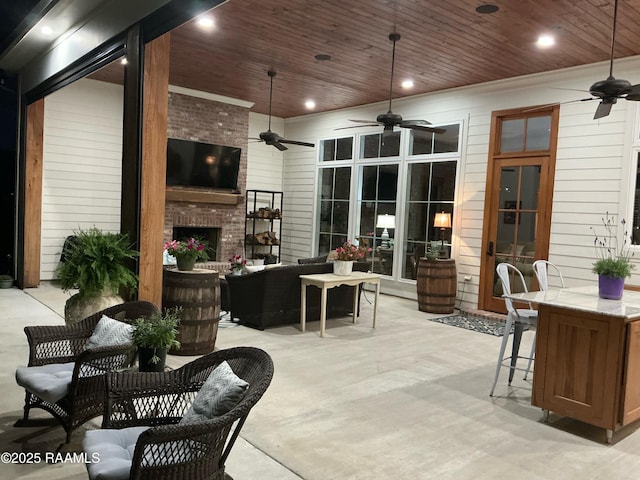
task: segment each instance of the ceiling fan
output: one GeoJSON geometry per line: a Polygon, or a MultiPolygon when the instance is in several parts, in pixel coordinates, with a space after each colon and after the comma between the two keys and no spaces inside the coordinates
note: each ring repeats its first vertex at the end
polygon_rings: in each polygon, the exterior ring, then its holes
{"type": "Polygon", "coordinates": [[[289,150],[284,144],[290,144],[311,147],[315,147],[315,144],[311,143],[291,140],[284,139],[278,134],[271,131],[271,111],[272,103],[273,83],[273,79],[276,75],[276,70],[270,70],[267,72],[270,79],[269,111],[268,130],[259,134],[259,138],[252,140],[257,140],[262,141],[269,145],[276,147],[276,148],[281,151],[289,150]]]}
{"type": "MultiPolygon", "coordinates": [[[[401,115],[393,113],[391,108],[392,104],[393,80],[395,61],[395,54],[396,42],[402,37],[396,32],[389,34],[389,38],[393,43],[389,97],[389,104],[388,111],[377,116],[376,120],[357,120],[351,119],[350,121],[363,124],[358,127],[384,125],[383,136],[387,136],[393,133],[394,127],[397,126],[418,131],[438,133],[444,133],[446,129],[431,126],[431,123],[425,120],[403,120],[401,115]]],[[[354,126],[342,127],[336,129],[354,128],[354,126]]]]}
{"type": "MultiPolygon", "coordinates": [[[[606,80],[596,82],[590,87],[589,92],[595,99],[601,99],[593,118],[598,119],[609,115],[613,104],[619,99],[623,99],[633,101],[640,101],[640,84],[632,85],[626,80],[613,78],[613,68],[616,26],[617,20],[618,0],[615,0],[614,5],[613,25],[611,43],[611,48],[609,76],[606,80]]],[[[590,98],[583,100],[590,100],[590,98]]]]}

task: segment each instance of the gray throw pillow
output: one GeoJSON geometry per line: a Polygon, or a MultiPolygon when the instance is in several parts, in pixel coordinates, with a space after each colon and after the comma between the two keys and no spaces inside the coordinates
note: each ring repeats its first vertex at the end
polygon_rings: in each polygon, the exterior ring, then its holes
{"type": "Polygon", "coordinates": [[[225,360],[213,370],[197,394],[191,406],[179,423],[192,423],[211,419],[226,413],[234,407],[241,399],[249,385],[246,381],[238,377],[225,360]]]}
{"type": "Polygon", "coordinates": [[[132,343],[133,326],[108,317],[103,315],[95,328],[93,333],[86,343],[86,348],[89,349],[108,346],[115,346],[132,343]]]}

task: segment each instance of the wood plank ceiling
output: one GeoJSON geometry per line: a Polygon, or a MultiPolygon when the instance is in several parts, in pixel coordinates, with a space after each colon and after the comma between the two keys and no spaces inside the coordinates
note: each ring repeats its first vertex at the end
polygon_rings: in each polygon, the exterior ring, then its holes
{"type": "MultiPolygon", "coordinates": [[[[207,32],[192,21],[171,32],[171,84],[254,102],[253,112],[268,113],[269,87],[268,69],[275,69],[273,101],[273,115],[285,118],[307,114],[304,101],[312,98],[316,103],[316,111],[324,111],[388,100],[392,45],[388,37],[394,30],[403,36],[397,44],[393,94],[394,98],[609,60],[613,17],[613,0],[502,0],[491,2],[500,8],[493,14],[478,14],[475,9],[483,2],[476,0],[286,0],[231,0],[208,12],[216,24],[207,32]],[[542,50],[534,45],[541,33],[553,34],[557,40],[554,47],[542,50]],[[405,78],[414,79],[414,89],[404,91],[399,84],[405,78]],[[318,61],[313,57],[318,54],[331,55],[330,61],[318,61]]],[[[616,58],[640,54],[640,0],[620,0],[615,51],[616,58]]],[[[602,80],[608,76],[608,66],[602,66],[602,80]]],[[[626,79],[633,83],[640,83],[639,77],[626,79]]],[[[585,91],[591,85],[590,79],[585,81],[585,91]]]]}

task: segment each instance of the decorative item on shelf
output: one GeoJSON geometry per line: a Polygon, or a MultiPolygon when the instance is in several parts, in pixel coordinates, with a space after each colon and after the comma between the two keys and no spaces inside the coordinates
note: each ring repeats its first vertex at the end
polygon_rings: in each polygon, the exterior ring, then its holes
{"type": "Polygon", "coordinates": [[[81,229],[74,231],[74,236],[68,237],[63,247],[61,260],[57,270],[57,278],[63,291],[80,290],[65,302],[65,323],[73,324],[105,308],[125,302],[120,295],[121,289],[135,289],[138,281],[137,275],[129,268],[139,254],[130,243],[127,234],[104,232],[94,227],[86,230],[81,229]]]}
{"type": "Polygon", "coordinates": [[[614,231],[615,218],[608,213],[601,219],[605,232],[603,236],[599,236],[594,227],[589,227],[594,233],[594,243],[597,259],[593,266],[592,271],[598,275],[599,294],[601,298],[618,300],[622,298],[624,290],[624,282],[626,278],[631,276],[631,272],[635,265],[631,263],[631,257],[635,254],[631,249],[631,239],[626,228],[626,222],[623,218],[620,223],[623,227],[622,244],[621,246],[614,231]]]}
{"type": "Polygon", "coordinates": [[[352,271],[353,262],[364,258],[369,251],[370,253],[372,249],[368,247],[365,241],[357,240],[353,242],[349,240],[342,245],[342,246],[335,249],[335,258],[333,263],[334,267],[334,274],[344,276],[350,275],[352,271]]]}
{"type": "Polygon", "coordinates": [[[146,372],[160,372],[164,371],[166,360],[166,356],[169,349],[176,349],[180,347],[180,343],[177,338],[181,307],[175,307],[170,309],[164,309],[161,313],[156,313],[149,317],[136,319],[133,323],[134,328],[133,335],[133,341],[138,348],[139,366],[139,371],[146,372]]]}
{"type": "Polygon", "coordinates": [[[204,261],[208,260],[208,256],[206,252],[206,243],[205,243],[192,237],[188,239],[179,241],[177,240],[172,240],[164,244],[164,248],[168,253],[176,258],[177,268],[181,271],[189,271],[193,270],[196,261],[200,260],[204,261]]]}
{"type": "Polygon", "coordinates": [[[383,214],[385,215],[378,215],[377,218],[376,228],[382,228],[383,230],[381,237],[381,247],[386,249],[390,248],[390,238],[388,228],[395,229],[395,216],[393,215],[383,214]]]}
{"type": "Polygon", "coordinates": [[[241,255],[237,254],[228,259],[231,265],[231,270],[233,275],[241,275],[246,264],[246,260],[241,255]]]}
{"type": "Polygon", "coordinates": [[[447,228],[451,228],[451,213],[446,213],[443,211],[440,213],[436,213],[434,219],[434,227],[440,228],[441,245],[439,253],[439,258],[447,258],[447,253],[444,247],[445,231],[447,228]]]}

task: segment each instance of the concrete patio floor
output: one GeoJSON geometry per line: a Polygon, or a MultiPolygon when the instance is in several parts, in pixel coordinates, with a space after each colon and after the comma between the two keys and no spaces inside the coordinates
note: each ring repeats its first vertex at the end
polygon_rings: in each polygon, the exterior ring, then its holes
{"type": "MultiPolygon", "coordinates": [[[[508,388],[504,369],[493,398],[487,396],[493,377],[500,338],[430,321],[435,316],[419,312],[414,301],[381,295],[376,329],[371,328],[372,306],[364,299],[359,322],[355,325],[347,318],[328,321],[326,336],[320,339],[318,322],[310,322],[303,334],[297,324],[260,331],[240,326],[219,329],[216,349],[248,344],[265,349],[274,359],[275,373],[271,386],[250,414],[227,463],[227,471],[235,480],[250,479],[436,479],[475,480],[503,478],[534,479],[635,479],[640,466],[640,435],[635,424],[615,433],[613,445],[606,445],[604,430],[551,414],[550,423],[544,423],[541,410],[531,405],[531,383],[517,376],[508,388]]],[[[21,416],[24,396],[14,379],[15,368],[27,362],[27,343],[22,328],[26,325],[63,323],[61,312],[67,295],[45,282],[41,287],[23,292],[15,288],[0,291],[4,343],[0,355],[0,417],[2,421],[0,444],[4,452],[50,451],[65,439],[61,428],[17,428],[12,425],[21,416]]],[[[87,479],[84,465],[68,462],[55,464],[0,465],[0,478],[35,479],[87,479]]],[[[194,357],[169,356],[169,365],[176,368],[194,357]]],[[[522,348],[528,349],[534,335],[527,331],[522,348]]],[[[85,428],[99,428],[100,419],[93,420],[85,428]]]]}

